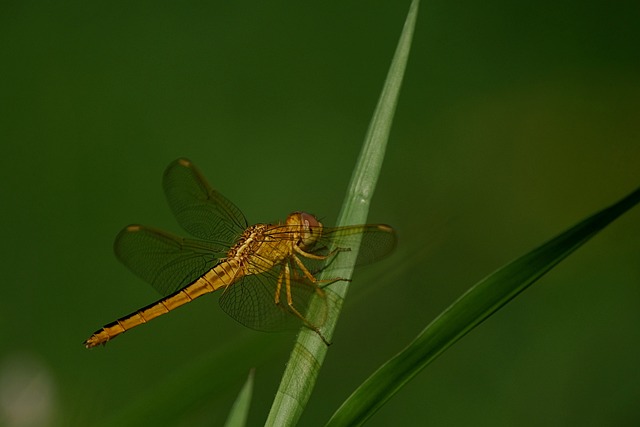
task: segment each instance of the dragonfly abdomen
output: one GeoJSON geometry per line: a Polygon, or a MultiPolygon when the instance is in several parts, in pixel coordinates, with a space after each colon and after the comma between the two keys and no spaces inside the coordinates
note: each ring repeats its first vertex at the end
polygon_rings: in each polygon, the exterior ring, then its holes
{"type": "Polygon", "coordinates": [[[83,343],[87,349],[105,343],[128,330],[169,312],[205,294],[210,293],[227,286],[238,280],[241,273],[237,262],[232,260],[219,264],[204,275],[191,284],[160,300],[109,324],[97,331],[83,343]]]}

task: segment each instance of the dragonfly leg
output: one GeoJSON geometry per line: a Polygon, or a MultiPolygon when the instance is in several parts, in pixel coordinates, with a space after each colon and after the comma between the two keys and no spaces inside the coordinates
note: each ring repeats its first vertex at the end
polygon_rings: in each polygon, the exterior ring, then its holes
{"type": "MultiPolygon", "coordinates": [[[[318,279],[311,273],[300,259],[295,255],[291,255],[297,265],[303,273],[307,279],[315,285],[319,285],[322,284],[326,286],[335,282],[340,281],[350,281],[350,279],[338,277],[334,278],[326,279],[318,279]]],[[[316,286],[317,292],[320,292],[321,288],[320,286],[316,286]]]]}
{"type": "Polygon", "coordinates": [[[285,269],[284,267],[280,272],[278,276],[277,284],[274,301],[276,305],[280,305],[280,299],[283,279],[288,272],[287,273],[288,267],[288,265],[285,265],[285,269]]]}
{"type": "Polygon", "coordinates": [[[348,251],[352,250],[349,248],[342,248],[338,247],[333,250],[326,255],[318,255],[307,252],[301,249],[298,245],[294,246],[294,251],[307,258],[319,260],[325,260],[331,257],[340,252],[348,251]]]}
{"type": "Polygon", "coordinates": [[[286,263],[284,269],[285,284],[287,300],[288,306],[290,311],[302,321],[306,327],[314,331],[323,341],[328,347],[331,343],[326,339],[317,326],[313,324],[295,308],[293,301],[291,290],[290,272],[290,268],[288,263],[286,263]]]}

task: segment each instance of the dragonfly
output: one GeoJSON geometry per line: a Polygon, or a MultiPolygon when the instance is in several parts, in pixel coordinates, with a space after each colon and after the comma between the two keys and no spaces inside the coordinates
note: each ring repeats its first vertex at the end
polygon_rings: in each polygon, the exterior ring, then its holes
{"type": "Polygon", "coordinates": [[[358,249],[355,265],[369,264],[385,257],[395,248],[397,238],[393,227],[381,224],[358,225],[332,228],[326,227],[313,215],[305,212],[292,212],[283,223],[249,225],[244,215],[233,203],[209,185],[201,173],[190,160],[181,157],[168,166],[163,177],[164,192],[170,208],[181,227],[196,239],[183,238],[162,230],[141,225],[128,225],[116,236],[114,249],[117,259],[162,295],[161,299],[97,330],[83,343],[86,348],[91,348],[108,342],[121,334],[209,293],[220,291],[219,304],[224,311],[240,323],[255,330],[274,331],[302,325],[314,331],[326,344],[330,344],[320,330],[330,309],[325,287],[335,282],[351,280],[340,276],[339,260],[343,253],[358,249]],[[313,297],[318,298],[320,308],[314,315],[307,313],[313,297]]]}

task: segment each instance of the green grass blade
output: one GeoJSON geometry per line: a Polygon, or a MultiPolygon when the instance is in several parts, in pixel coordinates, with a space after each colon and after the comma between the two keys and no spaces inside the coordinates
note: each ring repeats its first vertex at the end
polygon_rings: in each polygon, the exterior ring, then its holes
{"type": "Polygon", "coordinates": [[[229,416],[225,424],[225,427],[245,427],[251,401],[253,390],[254,370],[251,370],[245,383],[231,409],[229,416]]]}
{"type": "Polygon", "coordinates": [[[546,243],[503,267],[478,283],[470,289],[426,327],[415,340],[399,354],[384,364],[361,385],[343,404],[333,416],[327,425],[332,427],[361,425],[401,388],[439,355],[470,331],[519,294],[557,264],[622,214],[640,202],[640,188],[622,200],[582,221],[546,243]]]}
{"type": "MultiPolygon", "coordinates": [[[[419,0],[413,0],[379,100],[353,173],[338,221],[338,226],[365,223],[368,215],[368,210],[382,164],[390,130],[410,49],[418,8],[419,0]]],[[[305,328],[300,333],[293,349],[266,423],[267,426],[286,426],[295,425],[303,412],[313,389],[320,368],[326,355],[327,347],[315,333],[305,328]]],[[[330,341],[347,288],[346,282],[337,282],[327,289],[327,297],[334,306],[330,316],[323,326],[323,333],[330,341]]],[[[356,249],[339,257],[342,266],[352,266],[346,276],[350,277],[357,254],[356,249]]],[[[316,309],[312,303],[311,311],[316,309]]]]}
{"type": "Polygon", "coordinates": [[[238,379],[246,374],[246,367],[255,361],[252,357],[258,350],[264,358],[274,357],[279,350],[272,337],[267,334],[255,334],[250,337],[243,337],[208,351],[192,359],[186,360],[174,371],[161,377],[158,382],[149,385],[148,389],[138,395],[136,399],[128,400],[110,414],[97,420],[94,425],[104,427],[113,426],[180,425],[186,414],[199,411],[220,400],[221,390],[227,390],[236,386],[238,379]]]}

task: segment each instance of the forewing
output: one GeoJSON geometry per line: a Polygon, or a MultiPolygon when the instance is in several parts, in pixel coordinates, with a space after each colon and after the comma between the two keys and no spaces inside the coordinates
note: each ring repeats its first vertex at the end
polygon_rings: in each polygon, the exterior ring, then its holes
{"type": "Polygon", "coordinates": [[[205,240],[217,242],[228,247],[232,246],[248,225],[244,216],[234,204],[217,191],[211,188],[203,176],[188,159],[178,159],[169,165],[164,174],[163,181],[164,190],[170,207],[180,225],[192,235],[205,240]]]}
{"type": "Polygon", "coordinates": [[[225,248],[213,243],[182,238],[163,231],[139,225],[130,225],[122,230],[118,235],[114,243],[114,250],[117,258],[134,273],[150,284],[162,295],[166,296],[193,282],[218,263],[219,259],[225,256],[225,248]]]}
{"type": "MultiPolygon", "coordinates": [[[[369,264],[380,260],[389,255],[394,249],[397,243],[397,237],[394,229],[387,225],[375,224],[368,225],[350,226],[324,229],[321,237],[308,252],[318,255],[326,256],[335,250],[341,251],[357,249],[359,244],[358,254],[355,265],[358,266],[369,264]]],[[[324,261],[319,262],[304,258],[305,264],[310,265],[314,271],[325,270],[331,270],[331,261],[336,259],[331,257],[328,264],[324,265],[324,261]]],[[[336,256],[340,256],[340,252],[336,252],[336,256]]]]}

